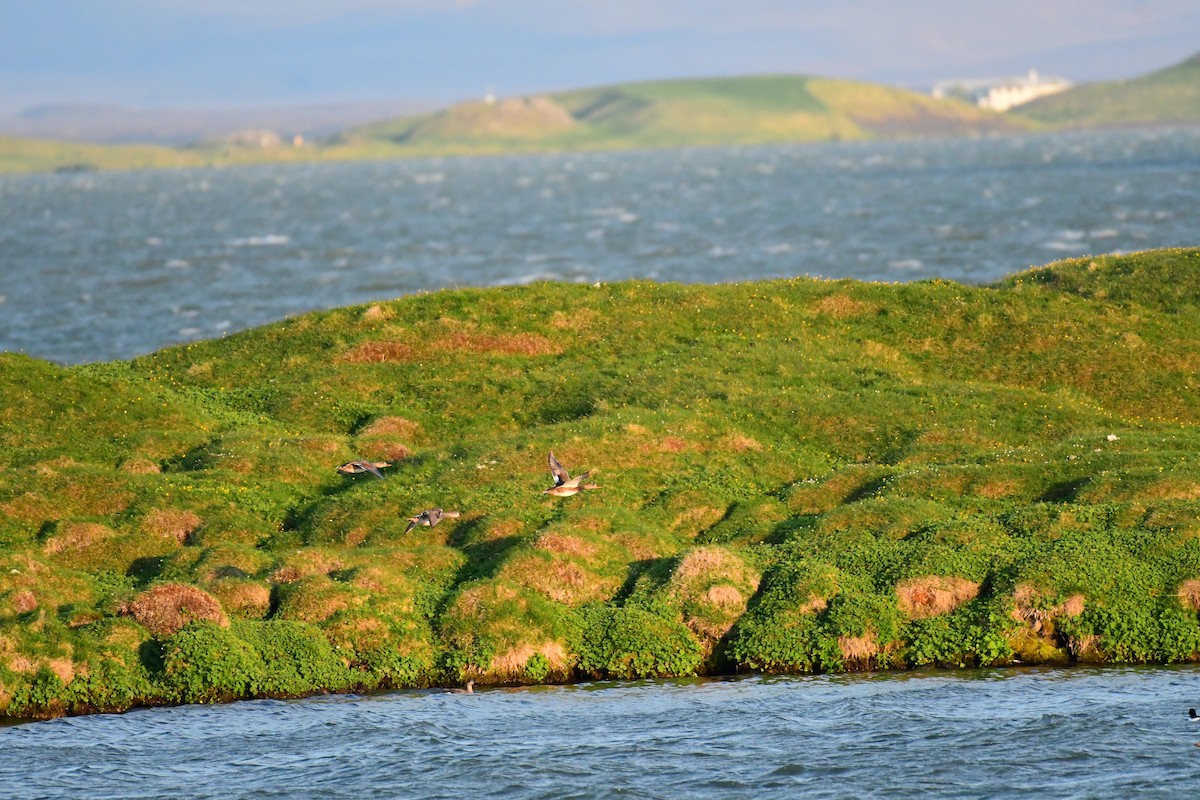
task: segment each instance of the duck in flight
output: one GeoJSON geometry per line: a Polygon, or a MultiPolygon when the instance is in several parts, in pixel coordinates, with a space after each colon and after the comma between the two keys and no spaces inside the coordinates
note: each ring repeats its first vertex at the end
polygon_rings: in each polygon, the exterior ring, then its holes
{"type": "Polygon", "coordinates": [[[362,461],[361,460],[348,462],[337,467],[338,472],[345,475],[352,475],[367,472],[383,480],[384,476],[380,471],[381,468],[391,467],[393,465],[388,462],[382,462],[362,461]]]}
{"type": "Polygon", "coordinates": [[[550,451],[548,460],[550,470],[554,479],[554,485],[542,493],[560,497],[573,496],[582,490],[599,488],[596,484],[584,483],[596,470],[589,470],[573,478],[550,451]]]}
{"type": "Polygon", "coordinates": [[[439,508],[427,509],[412,517],[408,517],[409,523],[406,529],[405,533],[407,533],[417,526],[435,527],[443,518],[452,518],[457,519],[462,515],[457,511],[444,511],[439,508]]]}

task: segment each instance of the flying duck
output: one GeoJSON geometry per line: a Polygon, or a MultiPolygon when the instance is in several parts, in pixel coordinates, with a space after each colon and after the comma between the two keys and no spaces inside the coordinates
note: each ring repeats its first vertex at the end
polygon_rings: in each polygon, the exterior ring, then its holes
{"type": "Polygon", "coordinates": [[[458,518],[462,515],[457,511],[444,511],[439,508],[433,508],[427,509],[412,517],[408,517],[409,523],[406,529],[405,533],[407,533],[417,526],[435,527],[443,518],[458,518]]]}
{"type": "Polygon", "coordinates": [[[383,480],[384,476],[380,471],[381,468],[391,467],[392,463],[386,462],[358,461],[352,461],[336,467],[338,472],[345,475],[352,475],[367,472],[383,480]]]}
{"type": "Polygon", "coordinates": [[[555,482],[553,486],[542,493],[563,497],[572,496],[585,489],[594,489],[599,488],[596,484],[582,483],[593,474],[594,470],[587,471],[573,478],[569,474],[567,470],[560,464],[551,451],[548,459],[549,467],[555,482]]]}

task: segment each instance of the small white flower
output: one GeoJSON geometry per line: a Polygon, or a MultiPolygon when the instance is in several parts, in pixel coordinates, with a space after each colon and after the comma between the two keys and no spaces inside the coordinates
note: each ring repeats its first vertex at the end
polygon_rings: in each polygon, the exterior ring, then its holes
{"type": "Polygon", "coordinates": [[[1119,437],[1114,434],[1108,434],[1106,437],[1107,441],[1111,442],[1116,441],[1117,441],[1119,437]]]}

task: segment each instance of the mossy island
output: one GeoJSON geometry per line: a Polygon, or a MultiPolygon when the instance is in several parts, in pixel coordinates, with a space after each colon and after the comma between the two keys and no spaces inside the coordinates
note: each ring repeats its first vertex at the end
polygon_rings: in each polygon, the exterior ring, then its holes
{"type": "Polygon", "coordinates": [[[981,287],[939,281],[893,284],[799,279],[701,286],[639,282],[452,290],[300,316],[223,339],[170,348],[131,361],[64,367],[14,354],[0,354],[0,713],[20,719],[144,706],[397,688],[763,672],[789,673],[1047,663],[1168,663],[1200,659],[1200,249],[1066,260],[981,287]],[[549,450],[574,474],[593,468],[594,490],[553,498],[549,450]],[[336,466],[356,459],[392,463],[385,476],[339,474],[336,466]],[[433,506],[462,513],[433,527],[409,527],[409,518],[433,506]]]}

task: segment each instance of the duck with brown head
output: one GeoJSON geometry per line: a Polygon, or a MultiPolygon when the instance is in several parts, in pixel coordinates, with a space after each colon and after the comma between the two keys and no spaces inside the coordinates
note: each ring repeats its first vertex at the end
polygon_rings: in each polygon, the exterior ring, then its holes
{"type": "Polygon", "coordinates": [[[572,496],[583,490],[598,489],[597,485],[589,483],[584,483],[590,476],[594,474],[596,470],[589,470],[573,478],[555,457],[551,450],[548,457],[549,467],[555,482],[553,486],[542,493],[560,497],[572,496]]]}

